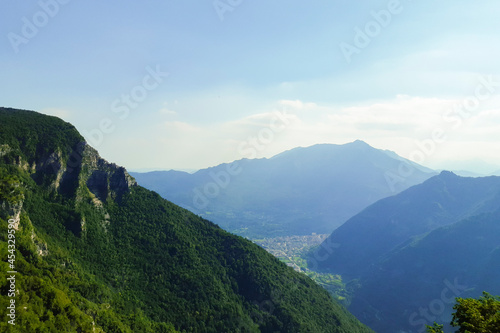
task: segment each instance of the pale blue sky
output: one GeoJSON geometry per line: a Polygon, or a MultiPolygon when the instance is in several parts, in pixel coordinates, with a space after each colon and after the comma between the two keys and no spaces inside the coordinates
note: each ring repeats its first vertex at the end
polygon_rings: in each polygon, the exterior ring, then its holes
{"type": "Polygon", "coordinates": [[[66,0],[14,1],[0,0],[0,105],[34,110],[59,116],[73,123],[83,133],[101,133],[89,139],[105,158],[131,169],[201,168],[246,157],[253,148],[259,158],[271,156],[286,149],[318,143],[342,143],[361,139],[378,148],[393,150],[404,157],[418,159],[427,167],[465,168],[483,171],[500,167],[500,87],[500,31],[498,1],[341,1],[227,0],[217,2],[221,6],[232,6],[232,10],[218,13],[212,1],[98,1],[66,0]],[[268,125],[276,119],[276,112],[290,114],[284,130],[276,131],[268,125]],[[467,112],[452,111],[453,106],[473,102],[477,89],[485,96],[467,112]],[[357,49],[348,62],[340,47],[348,44],[357,49]],[[443,131],[445,140],[429,144],[435,130],[443,131]],[[138,97],[126,105],[121,96],[134,94],[138,97]],[[169,76],[149,77],[152,71],[169,72],[169,76]],[[356,41],[357,27],[367,36],[356,41]],[[107,126],[103,132],[99,127],[102,120],[107,126]],[[491,83],[485,88],[480,78],[491,83]],[[29,31],[32,24],[37,31],[29,31]]]}

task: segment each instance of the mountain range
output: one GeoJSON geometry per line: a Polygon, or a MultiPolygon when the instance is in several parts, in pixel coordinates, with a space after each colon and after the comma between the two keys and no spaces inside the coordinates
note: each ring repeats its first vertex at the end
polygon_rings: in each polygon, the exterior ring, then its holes
{"type": "Polygon", "coordinates": [[[333,232],[309,257],[309,264],[318,270],[342,275],[345,280],[355,282],[356,288],[349,309],[363,322],[378,332],[394,333],[399,332],[425,332],[425,324],[430,325],[435,321],[449,324],[455,297],[479,297],[484,290],[494,294],[500,294],[500,202],[500,177],[464,178],[449,172],[442,173],[395,196],[383,199],[365,209],[333,232]]]}
{"type": "Polygon", "coordinates": [[[306,276],[295,272],[258,246],[243,238],[229,233],[212,223],[162,198],[157,194],[138,185],[125,169],[101,158],[96,150],[89,146],[72,125],[56,118],[29,111],[0,108],[0,287],[2,291],[0,298],[0,331],[8,332],[243,332],[371,332],[325,291],[306,276]]]}
{"type": "Polygon", "coordinates": [[[280,236],[320,234],[330,233],[349,218],[377,200],[396,194],[433,176],[435,172],[405,159],[390,151],[376,149],[360,140],[345,145],[321,144],[304,148],[296,148],[282,153],[268,159],[245,159],[200,170],[192,174],[179,171],[161,171],[145,173],[132,173],[139,184],[158,193],[163,197],[206,218],[211,220],[227,230],[253,239],[280,236]]]}
{"type": "Polygon", "coordinates": [[[320,145],[290,150],[269,159],[242,160],[189,174],[182,172],[135,174],[140,182],[164,187],[207,216],[225,216],[219,226],[256,237],[285,234],[304,234],[335,229],[323,243],[308,254],[308,269],[337,276],[345,283],[347,309],[305,275],[296,272],[250,241],[238,236],[142,187],[126,169],[104,160],[85,141],[72,125],[56,118],[29,111],[0,108],[0,289],[0,317],[14,316],[15,326],[5,320],[0,323],[0,330],[8,332],[369,332],[398,333],[425,332],[425,325],[450,322],[455,297],[479,297],[483,291],[500,295],[500,177],[461,177],[445,170],[439,174],[403,159],[392,152],[375,149],[360,141],[344,145],[320,145]],[[13,301],[15,305],[14,315],[9,308],[13,301]]]}

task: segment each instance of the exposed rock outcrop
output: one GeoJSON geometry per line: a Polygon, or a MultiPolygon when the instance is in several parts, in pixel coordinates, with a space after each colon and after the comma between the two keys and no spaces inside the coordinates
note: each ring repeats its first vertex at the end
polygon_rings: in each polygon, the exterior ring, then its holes
{"type": "Polygon", "coordinates": [[[81,174],[81,179],[84,180],[88,188],[101,202],[105,202],[109,198],[115,199],[119,201],[123,195],[133,186],[137,186],[137,183],[133,177],[129,175],[125,168],[118,166],[114,163],[110,163],[100,157],[96,150],[88,145],[85,145],[82,155],[83,168],[81,174]]]}
{"type": "Polygon", "coordinates": [[[20,217],[23,205],[23,201],[19,201],[14,203],[7,201],[2,201],[4,200],[0,201],[0,207],[1,211],[0,216],[4,219],[12,219],[16,221],[12,224],[14,225],[14,229],[18,230],[19,229],[20,217]]]}

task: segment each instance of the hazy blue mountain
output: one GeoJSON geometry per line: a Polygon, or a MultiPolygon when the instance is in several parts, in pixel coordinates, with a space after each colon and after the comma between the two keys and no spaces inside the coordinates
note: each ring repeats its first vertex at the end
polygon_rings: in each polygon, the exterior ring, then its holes
{"type": "Polygon", "coordinates": [[[433,171],[406,160],[391,152],[376,149],[361,141],[356,141],[345,145],[322,144],[304,148],[296,148],[282,153],[268,159],[246,159],[201,170],[193,174],[175,171],[140,173],[133,173],[139,184],[158,193],[165,198],[204,217],[209,218],[227,230],[249,237],[264,237],[318,233],[329,233],[359,211],[382,198],[393,195],[411,186],[422,182],[434,175],[433,171]]]}
{"type": "MultiPolygon", "coordinates": [[[[447,324],[451,321],[452,308],[455,303],[455,297],[479,297],[484,290],[495,295],[500,295],[500,210],[495,212],[477,215],[448,226],[439,228],[403,247],[396,249],[377,265],[370,273],[361,279],[361,287],[357,292],[349,309],[359,318],[377,332],[396,333],[403,329],[407,332],[422,332],[424,325],[431,325],[434,321],[447,324]]],[[[447,332],[454,332],[450,326],[447,332]]]]}
{"type": "Polygon", "coordinates": [[[336,230],[309,258],[310,264],[320,270],[341,274],[345,280],[357,279],[357,290],[349,308],[360,320],[378,332],[423,332],[424,322],[431,325],[434,320],[445,323],[450,321],[451,308],[457,295],[479,297],[483,290],[493,293],[500,293],[500,218],[500,177],[464,178],[449,172],[442,173],[395,196],[383,199],[365,209],[336,230]]]}
{"type": "MultiPolygon", "coordinates": [[[[495,210],[500,204],[500,177],[466,178],[457,176],[450,172],[444,172],[432,178],[397,195],[383,199],[368,207],[335,230],[329,238],[325,240],[325,244],[336,244],[328,249],[332,253],[324,260],[318,263],[318,268],[326,270],[333,270],[346,276],[354,278],[361,275],[395,248],[411,241],[416,237],[440,227],[454,223],[464,218],[495,210]]],[[[326,245],[320,248],[318,255],[323,258],[325,249],[326,245]]]]}

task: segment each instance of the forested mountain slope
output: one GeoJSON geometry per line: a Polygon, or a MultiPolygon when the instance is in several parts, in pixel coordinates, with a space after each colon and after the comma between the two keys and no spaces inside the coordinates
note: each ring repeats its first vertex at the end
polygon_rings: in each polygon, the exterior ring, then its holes
{"type": "Polygon", "coordinates": [[[163,199],[157,194],[140,187],[125,169],[102,160],[96,151],[85,143],[73,126],[58,119],[29,111],[0,108],[0,224],[1,255],[0,284],[0,316],[6,319],[10,302],[15,301],[15,326],[2,319],[0,329],[6,332],[282,332],[371,332],[310,279],[292,270],[256,245],[240,237],[230,234],[213,224],[163,199]],[[15,293],[10,297],[10,271],[15,269],[15,293]],[[15,234],[15,250],[9,252],[8,241],[12,239],[15,234]]]}

